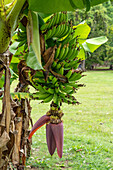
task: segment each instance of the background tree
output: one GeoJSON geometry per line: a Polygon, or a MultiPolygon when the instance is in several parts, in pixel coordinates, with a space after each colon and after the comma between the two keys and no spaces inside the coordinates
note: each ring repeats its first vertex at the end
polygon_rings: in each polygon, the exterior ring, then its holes
{"type": "Polygon", "coordinates": [[[83,10],[77,9],[76,12],[73,12],[69,13],[69,17],[72,18],[73,22],[76,24],[78,24],[84,20],[86,20],[87,24],[91,27],[91,31],[89,35],[89,38],[93,37],[97,37],[102,35],[106,35],[107,36],[109,41],[98,49],[92,54],[91,52],[90,56],[88,53],[86,60],[86,68],[90,69],[92,64],[96,66],[97,64],[102,65],[112,65],[112,61],[113,45],[113,33],[112,29],[113,17],[113,8],[112,3],[113,2],[109,1],[102,4],[92,7],[89,12],[86,13],[85,10],[83,10]]]}

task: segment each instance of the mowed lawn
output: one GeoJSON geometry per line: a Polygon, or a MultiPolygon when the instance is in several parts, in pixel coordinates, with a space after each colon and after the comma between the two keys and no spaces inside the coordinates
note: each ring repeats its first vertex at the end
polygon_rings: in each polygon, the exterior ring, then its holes
{"type": "MultiPolygon", "coordinates": [[[[81,87],[75,95],[81,104],[77,106],[73,106],[65,104],[63,104],[62,109],[64,113],[63,119],[64,125],[64,144],[63,155],[62,159],[58,158],[56,150],[55,153],[52,157],[49,154],[46,143],[46,131],[44,126],[37,131],[33,137],[32,149],[31,156],[27,162],[26,169],[49,169],[54,170],[58,169],[58,170],[62,169],[83,170],[113,170],[113,71],[89,71],[84,73],[84,75],[87,75],[80,80],[80,83],[84,83],[87,87],[81,87]]],[[[43,115],[49,110],[49,104],[40,104],[36,101],[31,101],[32,109],[32,117],[34,123],[43,115]]]]}

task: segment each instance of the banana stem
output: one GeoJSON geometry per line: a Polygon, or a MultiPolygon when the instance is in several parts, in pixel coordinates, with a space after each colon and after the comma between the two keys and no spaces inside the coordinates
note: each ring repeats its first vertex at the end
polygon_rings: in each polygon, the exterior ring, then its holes
{"type": "Polygon", "coordinates": [[[0,11],[0,52],[1,54],[5,52],[8,48],[13,32],[15,29],[17,25],[18,19],[18,17],[24,4],[26,0],[14,0],[17,2],[13,3],[13,8],[12,6],[11,10],[8,14],[7,16],[2,9],[2,11],[0,11]]]}
{"type": "Polygon", "coordinates": [[[23,6],[26,0],[17,0],[13,7],[9,13],[7,17],[7,23],[9,28],[10,28],[12,34],[17,25],[18,17],[23,6]]]}

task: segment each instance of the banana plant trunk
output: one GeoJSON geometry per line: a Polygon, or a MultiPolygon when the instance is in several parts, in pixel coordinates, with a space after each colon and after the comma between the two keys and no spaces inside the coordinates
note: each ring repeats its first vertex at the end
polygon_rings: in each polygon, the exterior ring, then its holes
{"type": "MultiPolygon", "coordinates": [[[[29,129],[30,120],[32,122],[30,115],[31,113],[31,109],[30,102],[27,98],[25,99],[18,100],[17,98],[13,99],[12,98],[10,92],[10,73],[9,64],[12,56],[10,52],[8,50],[7,52],[0,55],[0,78],[4,73],[5,75],[4,89],[5,90],[1,91],[1,97],[3,94],[2,107],[2,111],[0,114],[0,169],[6,170],[7,168],[12,169],[24,169],[26,161],[26,158],[28,158],[30,154],[31,144],[32,143],[28,141],[29,129]]],[[[15,91],[18,92],[28,92],[28,88],[27,85],[19,83],[15,91]]]]}

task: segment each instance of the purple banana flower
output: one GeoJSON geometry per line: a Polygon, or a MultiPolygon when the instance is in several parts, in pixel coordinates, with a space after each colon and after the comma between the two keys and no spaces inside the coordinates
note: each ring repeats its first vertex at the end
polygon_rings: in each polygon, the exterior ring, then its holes
{"type": "Polygon", "coordinates": [[[57,148],[57,152],[59,157],[62,158],[63,148],[63,122],[56,124],[52,123],[48,123],[50,122],[50,116],[45,115],[43,116],[36,122],[32,128],[28,138],[30,140],[33,134],[42,126],[46,123],[46,137],[48,149],[51,156],[54,154],[56,148],[57,148]]]}

